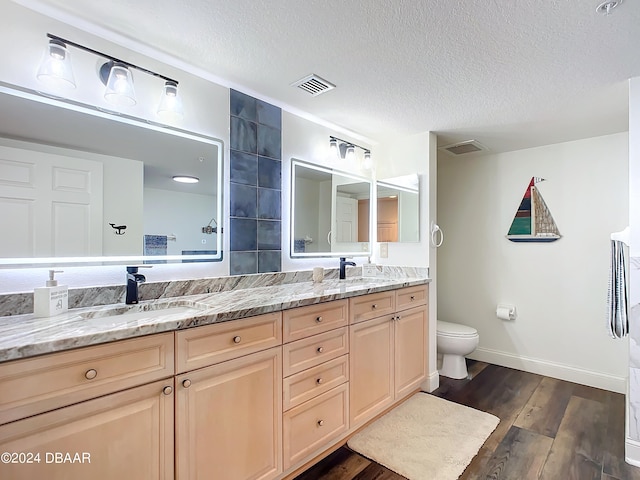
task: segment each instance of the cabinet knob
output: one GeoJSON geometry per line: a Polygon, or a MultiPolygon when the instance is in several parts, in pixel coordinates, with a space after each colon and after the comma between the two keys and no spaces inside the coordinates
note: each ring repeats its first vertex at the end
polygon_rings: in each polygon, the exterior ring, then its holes
{"type": "Polygon", "coordinates": [[[372,304],[372,309],[376,309],[377,308],[377,304],[372,304]]]}
{"type": "Polygon", "coordinates": [[[321,385],[323,383],[323,379],[321,378],[317,378],[316,383],[318,384],[316,385],[321,385]]]}
{"type": "Polygon", "coordinates": [[[169,395],[171,394],[173,390],[171,386],[167,386],[163,388],[163,394],[165,395],[169,395]]]}
{"type": "Polygon", "coordinates": [[[238,344],[240,343],[242,339],[241,340],[241,336],[236,336],[233,338],[233,342],[235,343],[238,344]]]}
{"type": "Polygon", "coordinates": [[[399,316],[400,315],[396,316],[396,320],[398,321],[402,318],[399,316]]]}
{"type": "Polygon", "coordinates": [[[411,296],[410,297],[411,302],[412,301],[415,300],[415,296],[413,295],[411,296]]]}
{"type": "Polygon", "coordinates": [[[317,353],[323,353],[324,349],[322,346],[321,346],[317,348],[317,353]]]}
{"type": "Polygon", "coordinates": [[[321,427],[324,425],[324,420],[318,420],[317,423],[318,426],[321,427]]]}
{"type": "Polygon", "coordinates": [[[94,369],[90,369],[85,372],[85,378],[89,380],[91,380],[97,377],[97,371],[94,369]]]}
{"type": "Polygon", "coordinates": [[[323,317],[322,316],[318,316],[317,318],[316,316],[316,321],[317,323],[321,323],[323,321],[323,317]]]}
{"type": "Polygon", "coordinates": [[[182,384],[184,388],[189,388],[191,385],[191,381],[188,379],[184,379],[186,380],[183,380],[182,384]]]}

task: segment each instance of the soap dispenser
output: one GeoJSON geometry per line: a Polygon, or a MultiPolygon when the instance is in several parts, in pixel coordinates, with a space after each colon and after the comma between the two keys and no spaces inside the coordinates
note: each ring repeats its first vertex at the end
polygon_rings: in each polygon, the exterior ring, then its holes
{"type": "Polygon", "coordinates": [[[59,285],[55,277],[55,273],[62,273],[62,271],[49,270],[49,278],[46,282],[46,287],[38,287],[34,289],[34,317],[51,317],[68,311],[68,287],[65,285],[59,285]]]}

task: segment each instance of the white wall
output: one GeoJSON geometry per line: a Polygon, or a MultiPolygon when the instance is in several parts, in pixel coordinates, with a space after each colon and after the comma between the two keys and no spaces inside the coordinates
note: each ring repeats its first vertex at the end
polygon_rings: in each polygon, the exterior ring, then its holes
{"type": "Polygon", "coordinates": [[[446,242],[438,251],[438,319],[471,325],[479,330],[480,344],[473,358],[617,391],[625,391],[628,341],[608,338],[605,318],[610,249],[610,233],[624,228],[628,221],[628,134],[622,133],[607,136],[482,157],[454,158],[444,155],[438,159],[438,221],[444,232],[446,242]],[[563,237],[553,243],[513,243],[504,238],[532,175],[547,178],[546,182],[538,185],[563,237]],[[495,312],[497,303],[515,304],[519,313],[516,322],[506,322],[496,318],[495,312]]]}
{"type": "Polygon", "coordinates": [[[209,195],[193,194],[153,188],[144,188],[144,235],[158,235],[175,236],[175,240],[167,241],[167,255],[182,255],[182,250],[217,250],[216,241],[216,233],[210,234],[202,233],[202,227],[206,227],[211,219],[216,217],[217,208],[215,196],[209,195]]]}

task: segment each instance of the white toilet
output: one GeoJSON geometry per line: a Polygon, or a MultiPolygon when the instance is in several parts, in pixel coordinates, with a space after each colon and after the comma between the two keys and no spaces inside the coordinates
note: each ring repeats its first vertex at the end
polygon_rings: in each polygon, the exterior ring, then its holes
{"type": "Polygon", "coordinates": [[[462,379],[467,377],[467,372],[465,356],[469,354],[475,350],[479,342],[479,336],[477,330],[471,327],[455,323],[448,322],[437,320],[437,348],[438,356],[442,358],[441,368],[439,370],[439,374],[443,376],[455,379],[462,379]]]}

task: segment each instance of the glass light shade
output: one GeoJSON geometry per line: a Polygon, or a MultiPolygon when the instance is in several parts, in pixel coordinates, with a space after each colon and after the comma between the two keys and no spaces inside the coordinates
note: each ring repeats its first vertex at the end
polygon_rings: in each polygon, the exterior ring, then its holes
{"type": "Polygon", "coordinates": [[[70,55],[66,45],[58,40],[51,39],[45,51],[43,58],[37,73],[38,80],[55,88],[60,87],[75,88],[76,86],[72,68],[70,55]]]}
{"type": "Polygon", "coordinates": [[[136,104],[136,101],[132,75],[130,71],[125,65],[114,63],[111,67],[107,82],[104,98],[110,103],[119,106],[132,106],[136,104]]]}
{"type": "Polygon", "coordinates": [[[157,113],[163,120],[178,120],[182,118],[184,114],[182,99],[179,93],[177,84],[175,82],[167,81],[164,85],[157,113]]]}
{"type": "Polygon", "coordinates": [[[338,141],[334,138],[330,138],[330,150],[331,154],[335,156],[337,158],[339,155],[338,141]]]}
{"type": "Polygon", "coordinates": [[[371,152],[369,151],[365,151],[364,154],[363,166],[365,169],[370,170],[372,167],[373,166],[371,156],[371,152]]]}
{"type": "Polygon", "coordinates": [[[345,156],[346,160],[351,161],[355,160],[355,147],[352,145],[348,145],[346,149],[346,154],[345,156]]]}

